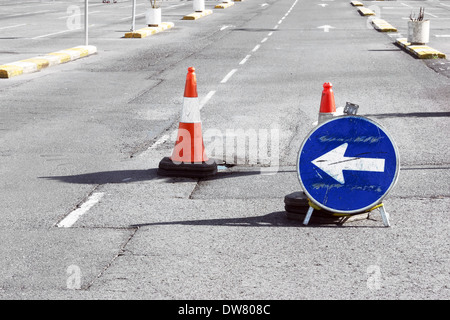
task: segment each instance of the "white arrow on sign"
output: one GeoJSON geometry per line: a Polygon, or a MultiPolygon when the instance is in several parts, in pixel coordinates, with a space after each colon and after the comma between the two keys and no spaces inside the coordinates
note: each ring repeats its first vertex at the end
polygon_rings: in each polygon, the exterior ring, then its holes
{"type": "Polygon", "coordinates": [[[345,183],[343,172],[344,170],[361,171],[384,172],[385,159],[373,158],[347,157],[344,156],[349,143],[345,143],[319,157],[312,161],[312,163],[341,184],[345,183]]]}
{"type": "Polygon", "coordinates": [[[324,32],[329,32],[330,28],[336,28],[329,25],[323,25],[325,26],[316,27],[319,28],[324,29],[324,32]]]}

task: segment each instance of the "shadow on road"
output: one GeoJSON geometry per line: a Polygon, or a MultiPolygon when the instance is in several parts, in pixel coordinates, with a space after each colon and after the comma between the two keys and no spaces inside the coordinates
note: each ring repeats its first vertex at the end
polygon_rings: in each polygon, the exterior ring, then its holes
{"type": "Polygon", "coordinates": [[[370,117],[379,118],[404,117],[408,118],[412,117],[413,118],[434,117],[450,117],[450,112],[415,112],[411,113],[391,113],[371,114],[366,114],[363,116],[370,117]]]}
{"type": "Polygon", "coordinates": [[[183,225],[206,226],[229,226],[252,227],[297,227],[301,225],[301,222],[287,219],[285,211],[279,211],[260,216],[237,218],[239,217],[211,219],[197,220],[175,221],[166,222],[162,222],[148,223],[132,225],[129,227],[144,227],[149,226],[172,225],[183,225]]]}
{"type": "MultiPolygon", "coordinates": [[[[194,178],[169,177],[159,176],[157,173],[157,167],[152,169],[142,170],[128,170],[106,171],[81,174],[64,176],[50,176],[40,177],[38,178],[58,181],[66,183],[81,184],[93,184],[97,185],[129,183],[143,181],[147,181],[159,179],[164,179],[169,183],[183,182],[189,180],[194,181],[194,178]]],[[[215,176],[202,179],[200,180],[214,180],[235,177],[255,175],[261,174],[260,170],[250,170],[248,171],[228,171],[218,172],[215,176]]],[[[278,171],[282,173],[286,171],[278,171]]]]}
{"type": "Polygon", "coordinates": [[[129,225],[131,228],[148,227],[154,226],[175,225],[202,226],[250,227],[287,227],[322,228],[386,228],[382,225],[372,225],[374,224],[366,225],[358,224],[358,222],[371,221],[372,223],[377,221],[369,217],[369,218],[359,221],[340,223],[335,222],[323,223],[314,223],[311,221],[307,226],[303,225],[303,219],[289,219],[287,216],[286,211],[277,211],[265,215],[249,217],[238,217],[213,219],[191,220],[178,221],[158,222],[129,225]]]}

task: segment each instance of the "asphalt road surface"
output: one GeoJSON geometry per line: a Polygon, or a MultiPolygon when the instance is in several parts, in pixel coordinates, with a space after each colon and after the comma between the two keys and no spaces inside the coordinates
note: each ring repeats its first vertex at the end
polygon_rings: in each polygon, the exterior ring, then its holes
{"type": "MultiPolygon", "coordinates": [[[[113,5],[89,0],[89,44],[98,47],[95,55],[33,73],[0,80],[0,299],[446,299],[450,299],[449,246],[450,173],[449,120],[450,83],[447,59],[418,60],[394,44],[397,35],[406,36],[406,19],[423,5],[431,22],[430,46],[450,56],[450,1],[361,1],[399,29],[396,36],[379,32],[345,0],[246,0],[226,9],[215,9],[216,1],[204,2],[213,14],[191,22],[181,17],[193,12],[192,1],[162,1],[162,20],[175,23],[173,28],[142,39],[124,39],[131,26],[131,1],[119,1],[113,5]],[[377,209],[367,219],[340,224],[303,224],[301,220],[288,219],[284,206],[284,196],[301,190],[296,167],[298,149],[317,121],[324,82],[332,82],[337,108],[351,102],[359,105],[358,114],[372,119],[389,131],[400,153],[400,171],[397,184],[383,201],[392,226],[385,228],[377,209]],[[220,162],[218,175],[203,179],[159,177],[156,173],[160,159],[172,154],[182,107],[187,67],[195,66],[206,154],[220,162]],[[248,136],[247,146],[239,149],[236,139],[248,136]]],[[[83,15],[85,1],[0,1],[0,65],[84,44],[83,15]]],[[[136,28],[145,27],[144,15],[147,1],[137,1],[136,28]]]]}

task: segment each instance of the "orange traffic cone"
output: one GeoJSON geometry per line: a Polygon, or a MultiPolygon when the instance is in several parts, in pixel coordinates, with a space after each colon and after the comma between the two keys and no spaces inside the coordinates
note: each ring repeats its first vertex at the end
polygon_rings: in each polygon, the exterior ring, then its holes
{"type": "Polygon", "coordinates": [[[319,124],[326,121],[327,120],[331,119],[336,113],[335,101],[331,83],[328,82],[323,84],[323,89],[324,87],[322,94],[319,114],[318,121],[319,124]]]}
{"type": "Polygon", "coordinates": [[[195,68],[189,67],[186,79],[183,107],[181,118],[179,125],[177,139],[171,157],[164,157],[159,164],[158,174],[166,176],[193,177],[205,177],[213,175],[217,172],[217,165],[215,161],[207,157],[205,150],[202,133],[202,125],[200,117],[200,109],[198,99],[195,68]]]}

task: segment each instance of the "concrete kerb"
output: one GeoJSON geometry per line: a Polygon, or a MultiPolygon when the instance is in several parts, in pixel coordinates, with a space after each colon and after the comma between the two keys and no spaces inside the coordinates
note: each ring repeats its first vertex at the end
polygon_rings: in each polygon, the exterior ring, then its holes
{"type": "Polygon", "coordinates": [[[363,16],[371,16],[375,15],[375,12],[368,8],[362,7],[358,7],[358,12],[363,16]]]}
{"type": "Polygon", "coordinates": [[[167,30],[174,27],[174,23],[172,22],[162,22],[160,26],[154,27],[146,27],[130,32],[126,33],[124,37],[127,38],[144,38],[151,35],[167,30]]]}
{"type": "MultiPolygon", "coordinates": [[[[443,53],[437,50],[425,45],[413,45],[410,43],[408,43],[406,38],[400,38],[396,40],[395,44],[403,49],[407,52],[416,57],[420,59],[434,59],[439,58],[446,59],[446,55],[443,53]]],[[[397,32],[397,29],[383,19],[372,19],[371,23],[376,30],[382,32],[397,32]]],[[[373,11],[364,7],[359,7],[358,11],[361,15],[366,16],[368,15],[373,16],[376,14],[373,11]]],[[[362,4],[358,1],[353,1],[350,3],[354,6],[361,6],[362,4]]]]}
{"type": "Polygon", "coordinates": [[[234,2],[224,2],[226,1],[222,2],[224,3],[218,4],[213,8],[218,9],[225,9],[230,7],[234,5],[234,2]]]}
{"type": "Polygon", "coordinates": [[[397,32],[397,28],[394,27],[383,19],[373,19],[371,22],[374,27],[377,31],[384,32],[397,32]]]}
{"type": "Polygon", "coordinates": [[[364,6],[362,5],[364,4],[359,1],[352,1],[349,3],[353,6],[364,6]]]}
{"type": "Polygon", "coordinates": [[[0,78],[9,78],[23,74],[36,72],[41,70],[41,69],[71,61],[97,53],[97,47],[88,45],[90,46],[79,46],[63,50],[50,53],[46,55],[39,56],[14,62],[3,65],[0,65],[0,78]]]}
{"type": "Polygon", "coordinates": [[[197,11],[190,14],[186,15],[181,19],[183,20],[196,20],[205,16],[212,14],[214,12],[211,10],[204,10],[202,11],[197,11]]]}
{"type": "Polygon", "coordinates": [[[411,43],[407,42],[407,38],[400,38],[396,40],[396,44],[400,47],[407,51],[407,52],[420,59],[428,59],[441,58],[445,59],[446,55],[443,53],[428,46],[424,45],[412,45],[411,43]]]}

